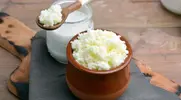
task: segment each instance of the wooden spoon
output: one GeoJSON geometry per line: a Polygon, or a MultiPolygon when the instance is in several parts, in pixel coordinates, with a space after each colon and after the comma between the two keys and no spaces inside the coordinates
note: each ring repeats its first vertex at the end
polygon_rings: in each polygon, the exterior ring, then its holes
{"type": "Polygon", "coordinates": [[[76,2],[72,4],[67,7],[62,9],[62,21],[59,23],[53,26],[44,26],[41,22],[40,24],[39,16],[37,17],[36,22],[39,27],[46,30],[54,30],[60,27],[66,20],[69,14],[76,10],[80,9],[84,4],[86,4],[92,0],[77,0],[76,2]]]}

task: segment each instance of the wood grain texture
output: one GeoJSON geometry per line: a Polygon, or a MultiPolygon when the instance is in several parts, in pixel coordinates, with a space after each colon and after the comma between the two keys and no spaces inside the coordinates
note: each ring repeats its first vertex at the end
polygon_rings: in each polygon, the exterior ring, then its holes
{"type": "Polygon", "coordinates": [[[133,2],[159,2],[161,0],[130,0],[133,2]]]}
{"type": "Polygon", "coordinates": [[[22,59],[25,55],[23,54],[25,53],[24,50],[25,49],[28,50],[30,49],[31,39],[35,34],[35,32],[29,28],[24,24],[18,20],[12,17],[0,12],[0,47],[3,47],[1,48],[0,49],[0,100],[16,100],[15,97],[10,94],[7,89],[7,81],[9,78],[10,74],[15,68],[19,66],[20,62],[20,61],[18,58],[22,59]],[[22,49],[23,46],[24,49],[23,49],[22,49]],[[5,49],[2,49],[3,48],[5,49]]]}
{"type": "MultiPolygon", "coordinates": [[[[16,67],[16,65],[0,65],[0,100],[18,100],[12,95],[11,95],[7,89],[7,84],[6,84],[10,74],[16,67]]],[[[0,55],[0,62],[2,60],[3,56],[0,55]]],[[[14,60],[16,60],[15,57],[14,60]]]]}
{"type": "Polygon", "coordinates": [[[5,50],[1,48],[0,49],[0,68],[3,67],[16,66],[18,66],[20,62],[19,59],[18,59],[10,53],[5,50]]]}
{"type": "MultiPolygon", "coordinates": [[[[123,35],[127,37],[131,43],[134,53],[134,57],[138,58],[138,59],[143,61],[151,67],[154,71],[158,72],[175,81],[181,84],[181,66],[180,62],[181,54],[181,36],[180,32],[181,28],[181,17],[173,14],[169,12],[163,8],[158,0],[114,0],[114,2],[111,0],[97,0],[91,4],[93,9],[94,14],[93,18],[96,28],[103,28],[112,30],[118,32],[123,35]]],[[[35,23],[35,19],[39,11],[49,6],[51,1],[53,0],[0,0],[0,9],[1,9],[26,24],[30,28],[38,31],[39,29],[35,23]]],[[[0,49],[0,71],[5,68],[10,68],[14,66],[14,68],[19,64],[19,60],[18,60],[8,52],[4,50],[0,49]]],[[[4,89],[0,89],[0,100],[15,100],[10,98],[8,93],[3,91],[8,91],[4,89]]],[[[0,77],[9,74],[5,72],[13,70],[7,69],[7,71],[4,71],[5,73],[2,73],[0,77]]],[[[8,26],[2,27],[4,28],[9,27],[8,26]]],[[[4,82],[2,77],[2,80],[0,82],[4,82]]]]}

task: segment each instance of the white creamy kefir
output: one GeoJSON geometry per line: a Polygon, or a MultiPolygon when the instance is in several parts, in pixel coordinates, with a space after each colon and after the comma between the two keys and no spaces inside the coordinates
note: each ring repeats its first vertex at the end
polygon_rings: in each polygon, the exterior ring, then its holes
{"type": "MultiPolygon", "coordinates": [[[[67,64],[66,49],[68,43],[70,39],[78,33],[85,31],[89,29],[93,29],[94,28],[92,18],[92,10],[90,6],[86,4],[80,9],[71,13],[68,17],[66,21],[62,26],[55,30],[51,31],[47,31],[47,44],[48,50],[51,56],[55,58],[55,59],[61,63],[67,64]]],[[[62,8],[67,6],[76,1],[77,0],[59,0],[54,3],[55,4],[59,4],[62,8]]]]}

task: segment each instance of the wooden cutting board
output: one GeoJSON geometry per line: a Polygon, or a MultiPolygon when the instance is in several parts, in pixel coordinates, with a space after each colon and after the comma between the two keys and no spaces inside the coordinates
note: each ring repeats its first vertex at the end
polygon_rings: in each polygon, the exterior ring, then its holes
{"type": "Polygon", "coordinates": [[[31,38],[35,35],[35,31],[34,31],[28,27],[23,23],[9,15],[5,13],[1,12],[0,13],[0,47],[4,48],[5,49],[14,55],[22,59],[27,53],[29,51],[25,50],[27,49],[26,45],[31,43],[31,38]]]}

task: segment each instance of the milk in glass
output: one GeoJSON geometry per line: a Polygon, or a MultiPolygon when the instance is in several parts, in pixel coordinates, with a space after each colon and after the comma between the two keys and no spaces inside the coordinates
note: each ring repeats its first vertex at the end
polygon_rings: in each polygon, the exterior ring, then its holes
{"type": "MultiPolygon", "coordinates": [[[[62,26],[55,30],[51,31],[47,31],[47,44],[48,50],[51,56],[61,63],[67,64],[66,49],[68,43],[72,37],[81,32],[85,31],[89,29],[93,29],[93,22],[91,18],[92,18],[92,11],[89,5],[85,5],[80,9],[71,13],[68,17],[66,21],[62,26]]],[[[59,2],[60,5],[63,6],[67,5],[75,1],[76,0],[67,0],[64,2],[59,2]]]]}

